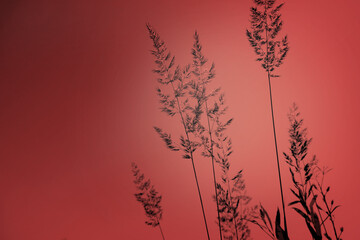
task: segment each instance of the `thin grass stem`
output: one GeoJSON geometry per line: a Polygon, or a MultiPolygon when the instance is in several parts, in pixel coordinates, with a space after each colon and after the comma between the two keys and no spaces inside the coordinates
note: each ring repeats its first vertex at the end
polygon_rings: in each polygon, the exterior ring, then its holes
{"type": "MultiPolygon", "coordinates": [[[[197,188],[198,193],[201,206],[202,212],[203,217],[207,235],[208,240],[210,240],[210,237],[207,222],[204,207],[201,193],[198,181],[197,174],[194,162],[194,159],[192,151],[190,151],[190,157],[192,164],[193,170],[197,188]]],[[[185,122],[182,112],[181,105],[180,107],[180,102],[178,98],[175,93],[175,97],[177,102],[178,109],[181,119],[184,129],[186,136],[188,141],[191,142],[185,122]]],[[[175,92],[175,88],[174,87],[173,82],[171,82],[171,85],[174,92],[175,92]]]]}

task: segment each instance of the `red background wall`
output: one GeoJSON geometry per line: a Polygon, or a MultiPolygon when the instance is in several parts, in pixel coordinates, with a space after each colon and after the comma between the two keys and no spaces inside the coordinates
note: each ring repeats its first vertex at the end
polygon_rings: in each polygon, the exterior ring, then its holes
{"type": "MultiPolygon", "coordinates": [[[[164,218],[162,223],[167,239],[206,239],[190,162],[167,150],[151,127],[155,125],[171,130],[180,125],[159,112],[155,88],[157,83],[152,72],[153,60],[149,53],[151,44],[144,24],[149,21],[158,31],[177,58],[178,63],[185,64],[191,60],[192,35],[195,29],[199,31],[206,55],[216,63],[216,85],[222,86],[235,121],[230,129],[235,151],[232,158],[234,170],[244,168],[248,192],[253,198],[253,203],[261,202],[274,216],[275,206],[280,206],[266,77],[245,37],[251,1],[168,1],[162,0],[144,1],[1,1],[0,7],[0,238],[6,240],[91,239],[160,239],[160,233],[144,224],[144,214],[141,205],[135,201],[130,162],[135,161],[163,195],[164,218]]],[[[358,154],[360,129],[359,94],[360,17],[358,1],[315,1],[288,1],[283,9],[284,31],[288,34],[291,49],[285,63],[280,69],[281,78],[273,81],[273,93],[280,152],[287,150],[288,108],[294,101],[298,103],[310,135],[314,138],[311,148],[323,164],[333,168],[327,179],[332,188],[332,197],[343,206],[337,210],[336,221],[345,228],[344,239],[354,239],[360,235],[358,224],[360,195],[358,191],[360,163],[358,154]]],[[[200,159],[197,164],[212,236],[216,240],[215,206],[211,199],[212,192],[210,162],[200,159]]],[[[296,214],[290,213],[289,230],[294,239],[304,239],[305,226],[296,214]]],[[[263,233],[253,228],[254,239],[266,239],[263,233]]],[[[285,188],[290,186],[288,171],[284,165],[285,188]]],[[[286,190],[286,202],[291,200],[290,191],[286,190]]]]}

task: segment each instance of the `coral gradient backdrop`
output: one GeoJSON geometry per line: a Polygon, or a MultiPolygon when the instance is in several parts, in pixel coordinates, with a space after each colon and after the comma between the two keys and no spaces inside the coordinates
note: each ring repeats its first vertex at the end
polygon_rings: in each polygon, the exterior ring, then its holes
{"type": "MultiPolygon", "coordinates": [[[[145,26],[149,21],[161,35],[180,64],[191,62],[190,51],[194,29],[198,30],[206,56],[216,64],[216,85],[220,85],[225,92],[234,122],[229,131],[233,139],[234,153],[231,160],[234,170],[243,168],[249,196],[253,196],[253,203],[261,202],[273,216],[280,203],[276,171],[267,81],[245,36],[245,30],[248,25],[250,0],[200,1],[187,0],[179,1],[158,0],[124,1],[67,0],[63,1],[0,1],[0,239],[7,240],[71,240],[126,239],[133,240],[161,238],[160,232],[145,225],[142,206],[135,201],[130,164],[134,160],[163,195],[163,229],[167,239],[205,239],[205,233],[190,162],[167,150],[152,128],[154,125],[179,133],[177,120],[171,121],[159,111],[155,90],[157,83],[151,71],[154,65],[149,51],[152,47],[145,26]]],[[[313,142],[310,151],[316,154],[322,164],[333,168],[327,179],[332,188],[331,195],[342,207],[337,210],[336,221],[345,228],[344,239],[356,239],[360,234],[359,226],[360,200],[359,187],[360,85],[359,77],[360,35],[359,2],[354,0],[338,1],[287,1],[283,9],[284,31],[289,35],[290,49],[288,57],[280,69],[281,78],[273,81],[274,105],[280,152],[287,151],[288,109],[293,102],[297,102],[313,142]]],[[[209,161],[201,160],[196,162],[213,240],[218,237],[215,221],[216,207],[212,200],[211,165],[209,161]]],[[[305,225],[297,215],[289,212],[289,231],[295,240],[309,238],[305,225]]],[[[263,233],[252,227],[254,239],[266,239],[263,233]]],[[[285,187],[290,187],[290,178],[283,164],[285,187]]],[[[292,198],[288,188],[285,192],[285,201],[290,202],[292,198]]]]}

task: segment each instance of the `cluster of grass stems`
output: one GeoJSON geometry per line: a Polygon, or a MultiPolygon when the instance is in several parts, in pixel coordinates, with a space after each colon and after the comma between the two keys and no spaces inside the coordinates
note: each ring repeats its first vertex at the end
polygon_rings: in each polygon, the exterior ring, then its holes
{"type": "MultiPolygon", "coordinates": [[[[288,115],[290,124],[289,133],[289,139],[290,145],[288,153],[283,153],[283,163],[287,165],[290,172],[293,186],[291,190],[294,199],[286,206],[285,203],[277,141],[271,85],[271,79],[281,77],[274,72],[283,64],[289,49],[287,36],[280,37],[283,24],[280,12],[284,3],[276,4],[276,0],[254,0],[254,5],[250,10],[250,29],[246,31],[247,37],[257,56],[256,61],[259,61],[266,74],[268,82],[274,141],[276,168],[278,172],[282,214],[278,208],[273,222],[265,207],[260,204],[250,204],[252,198],[247,195],[245,183],[243,176],[243,170],[238,170],[234,176],[230,172],[230,158],[233,151],[231,138],[226,131],[234,119],[226,117],[227,109],[225,102],[225,96],[220,87],[213,87],[213,81],[215,77],[215,63],[209,63],[203,52],[199,36],[195,30],[193,46],[191,50],[192,58],[192,63],[182,66],[176,64],[175,59],[160,36],[150,24],[146,25],[153,47],[150,53],[154,56],[155,67],[153,71],[157,76],[158,87],[157,92],[159,99],[161,111],[173,119],[177,120],[184,133],[174,139],[171,134],[159,127],[153,127],[169,150],[181,153],[182,158],[188,160],[193,173],[201,210],[206,238],[210,240],[209,228],[195,163],[198,158],[205,158],[211,162],[212,180],[217,216],[216,222],[218,226],[219,239],[239,240],[251,239],[249,224],[253,224],[263,231],[266,236],[272,239],[289,240],[289,236],[286,215],[286,207],[289,207],[303,219],[312,239],[317,240],[325,239],[332,240],[340,240],[344,227],[338,228],[335,223],[334,212],[339,206],[329,199],[328,194],[330,187],[325,185],[324,178],[329,169],[319,167],[317,157],[308,157],[308,149],[312,139],[307,137],[307,129],[303,127],[303,121],[296,105],[292,106],[288,115]],[[217,176],[220,170],[221,174],[217,176]]],[[[145,223],[154,227],[159,227],[163,239],[165,239],[160,223],[162,217],[161,196],[139,170],[137,165],[133,163],[133,173],[138,191],[135,195],[136,199],[143,205],[147,219],[145,223]]]]}

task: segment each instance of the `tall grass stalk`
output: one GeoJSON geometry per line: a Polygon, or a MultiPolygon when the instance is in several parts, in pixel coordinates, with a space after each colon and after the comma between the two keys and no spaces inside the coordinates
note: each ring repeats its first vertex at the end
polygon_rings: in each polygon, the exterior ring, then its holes
{"type": "Polygon", "coordinates": [[[262,67],[264,68],[267,74],[269,89],[270,102],[272,119],[273,131],[275,147],[277,168],[278,172],[279,184],[281,197],[285,231],[287,234],[287,225],[282,182],[277,143],[276,134],[273,103],[271,85],[271,79],[280,76],[273,74],[274,70],[280,66],[283,62],[289,49],[286,35],[283,39],[279,39],[278,35],[282,28],[283,23],[281,19],[281,15],[279,12],[283,5],[284,4],[275,5],[276,0],[254,0],[255,6],[251,8],[251,30],[246,32],[249,41],[255,52],[258,57],[256,60],[261,62],[262,67]]]}
{"type": "Polygon", "coordinates": [[[199,128],[201,134],[205,132],[208,136],[202,138],[205,148],[207,152],[203,154],[211,158],[213,179],[217,211],[219,232],[221,240],[223,239],[219,208],[218,199],[218,195],[216,185],[215,160],[214,151],[214,142],[212,134],[211,123],[214,119],[210,110],[208,106],[208,101],[210,97],[215,97],[218,92],[218,89],[209,94],[207,90],[207,86],[215,76],[214,69],[214,62],[209,69],[206,69],[207,60],[202,53],[202,47],[199,40],[199,36],[197,32],[195,32],[194,37],[194,42],[192,50],[193,59],[192,72],[195,77],[191,84],[193,91],[192,91],[195,98],[204,105],[205,109],[206,123],[206,127],[199,128]]]}
{"type": "Polygon", "coordinates": [[[300,112],[298,111],[298,107],[294,104],[289,113],[290,129],[289,127],[290,144],[289,153],[283,153],[291,175],[294,188],[290,188],[296,200],[288,204],[304,219],[307,227],[313,239],[318,240],[322,240],[324,235],[327,239],[332,239],[326,227],[326,221],[330,220],[334,233],[335,240],[339,240],[344,228],[340,228],[340,233],[339,235],[334,221],[333,213],[340,205],[334,205],[333,199],[329,205],[327,194],[330,190],[330,186],[324,189],[324,177],[327,172],[327,168],[320,169],[316,156],[310,157],[308,155],[308,149],[313,139],[307,137],[307,129],[303,127],[303,120],[300,116],[300,112]],[[320,231],[322,226],[324,232],[320,231]],[[318,201],[318,196],[322,197],[318,201]],[[323,213],[326,218],[322,218],[323,213]]]}
{"type": "Polygon", "coordinates": [[[192,167],[194,175],[202,212],[205,227],[208,240],[210,240],[210,237],[205,213],[203,201],[198,180],[193,154],[199,145],[197,142],[193,141],[191,136],[196,132],[201,114],[201,103],[199,102],[193,104],[186,95],[189,78],[191,74],[189,65],[183,68],[178,66],[174,67],[175,61],[175,57],[172,56],[165,45],[164,41],[161,40],[159,34],[147,23],[147,28],[154,48],[151,52],[155,59],[156,67],[153,71],[158,74],[158,81],[162,89],[159,87],[157,90],[159,98],[160,98],[161,110],[166,113],[171,117],[179,115],[185,133],[185,137],[180,135],[180,144],[178,147],[173,141],[170,134],[165,133],[162,129],[155,127],[155,129],[163,140],[168,148],[173,151],[177,151],[182,150],[184,154],[182,158],[191,160],[192,167]],[[170,88],[167,93],[163,88],[170,88]]]}
{"type": "Polygon", "coordinates": [[[215,67],[214,63],[207,65],[208,61],[202,52],[202,46],[199,39],[199,34],[195,31],[194,38],[194,42],[192,50],[193,59],[192,70],[194,77],[190,84],[190,89],[189,94],[200,103],[205,114],[204,121],[200,121],[197,133],[204,148],[202,155],[211,159],[215,194],[214,198],[217,206],[218,219],[217,220],[219,228],[220,239],[229,239],[244,240],[250,238],[250,230],[247,225],[249,217],[248,205],[251,199],[246,194],[242,171],[238,171],[234,177],[230,178],[229,175],[230,164],[229,157],[232,153],[232,148],[231,139],[224,132],[232,122],[232,118],[225,120],[221,119],[225,116],[228,107],[225,105],[224,94],[220,92],[220,88],[216,88],[210,91],[210,85],[215,76],[215,67]],[[217,181],[215,166],[215,162],[219,165],[222,171],[221,181],[217,181]]]}
{"type": "MultiPolygon", "coordinates": [[[[231,166],[229,158],[233,151],[232,146],[232,141],[225,131],[232,121],[232,118],[224,121],[222,119],[226,112],[228,107],[225,105],[224,94],[219,94],[218,98],[213,99],[221,89],[217,89],[211,94],[212,98],[213,104],[209,109],[209,118],[211,121],[211,126],[213,146],[213,152],[214,160],[220,167],[222,172],[221,181],[216,182],[217,201],[219,206],[219,212],[223,237],[225,239],[240,239],[244,240],[250,238],[250,230],[247,224],[256,209],[250,209],[248,205],[251,199],[246,193],[245,188],[245,182],[243,179],[242,170],[239,171],[231,178],[229,172],[231,166]]],[[[202,152],[204,156],[210,157],[209,148],[209,140],[206,136],[202,136],[202,141],[207,151],[202,152]]]]}
{"type": "Polygon", "coordinates": [[[132,171],[135,178],[134,182],[136,186],[138,191],[134,194],[136,198],[136,200],[142,204],[147,218],[148,219],[144,222],[148,225],[154,227],[159,227],[161,234],[163,240],[165,239],[160,223],[162,217],[163,211],[161,205],[162,196],[156,191],[155,187],[151,184],[150,180],[145,178],[144,174],[141,173],[139,167],[134,163],[132,163],[132,171]]]}
{"type": "Polygon", "coordinates": [[[303,123],[303,119],[299,119],[300,114],[296,105],[294,104],[289,113],[290,129],[289,127],[290,144],[289,153],[283,153],[287,164],[288,164],[291,175],[294,188],[290,189],[296,199],[289,204],[294,210],[304,218],[308,229],[313,239],[318,240],[322,239],[321,225],[319,215],[315,212],[317,195],[313,194],[315,189],[311,181],[314,177],[315,169],[317,165],[317,160],[315,156],[311,158],[308,157],[308,148],[313,139],[307,137],[307,129],[302,127],[303,123]]]}
{"type": "Polygon", "coordinates": [[[219,182],[217,185],[217,188],[219,192],[219,197],[217,196],[221,202],[222,209],[221,210],[222,213],[230,213],[231,218],[222,217],[223,223],[229,222],[229,223],[233,222],[235,233],[235,240],[239,240],[238,225],[237,227],[236,217],[238,216],[237,209],[239,205],[236,200],[236,205],[234,205],[233,197],[231,193],[232,191],[229,174],[230,165],[228,157],[231,153],[231,140],[223,136],[219,136],[218,139],[220,143],[221,150],[221,154],[218,154],[218,162],[222,170],[223,175],[221,179],[223,184],[228,187],[226,192],[219,182]],[[226,151],[225,153],[225,148],[224,143],[227,143],[226,151]]]}

